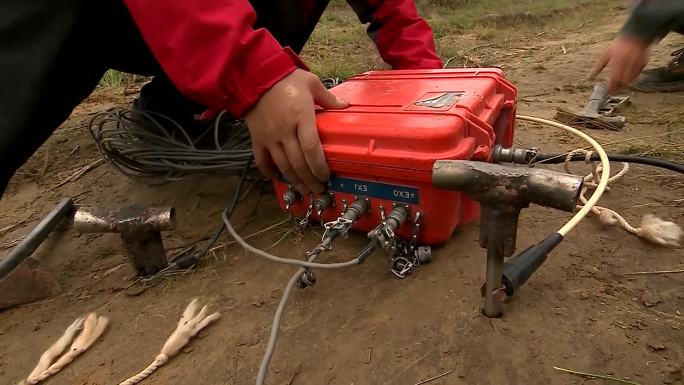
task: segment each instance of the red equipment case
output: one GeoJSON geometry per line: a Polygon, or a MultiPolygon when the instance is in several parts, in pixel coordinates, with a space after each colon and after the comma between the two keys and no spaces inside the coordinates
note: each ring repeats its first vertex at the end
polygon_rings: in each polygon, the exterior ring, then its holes
{"type": "MultiPolygon", "coordinates": [[[[409,205],[410,217],[396,233],[405,240],[411,237],[416,212],[423,213],[417,243],[423,245],[433,245],[445,242],[457,227],[478,220],[480,211],[478,204],[462,193],[435,189],[430,181],[434,161],[444,159],[490,161],[494,144],[510,147],[513,139],[516,105],[516,88],[505,79],[502,70],[494,68],[476,69],[408,70],[371,71],[354,77],[331,89],[333,93],[350,101],[350,107],[342,110],[317,111],[318,129],[332,176],[327,189],[334,194],[335,206],[324,211],[319,219],[314,212],[309,219],[324,222],[335,220],[341,213],[345,201],[350,205],[356,198],[367,197],[372,209],[358,221],[354,229],[369,232],[381,222],[380,204],[389,214],[394,204],[409,205]]],[[[289,207],[294,215],[303,217],[310,207],[310,197],[301,197],[289,207]]],[[[290,185],[277,180],[274,184],[282,209],[286,208],[283,197],[290,185]]]]}

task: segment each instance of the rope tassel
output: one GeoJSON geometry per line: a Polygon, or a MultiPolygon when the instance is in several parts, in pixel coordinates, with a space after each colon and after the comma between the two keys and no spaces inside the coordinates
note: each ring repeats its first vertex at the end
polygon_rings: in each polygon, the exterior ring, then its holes
{"type": "MultiPolygon", "coordinates": [[[[678,247],[682,236],[682,229],[675,223],[663,220],[651,214],[644,215],[639,228],[632,226],[625,218],[615,211],[605,207],[597,206],[593,206],[591,212],[597,215],[600,223],[607,226],[618,225],[628,232],[646,240],[661,246],[678,247]]],[[[575,154],[585,154],[585,162],[591,164],[592,168],[592,172],[584,177],[585,186],[582,189],[580,197],[582,204],[586,204],[587,200],[584,196],[588,189],[596,187],[602,171],[601,166],[591,161],[592,152],[579,149],[568,153],[564,167],[566,172],[571,173],[569,167],[570,161],[575,154]]],[[[609,179],[609,183],[616,181],[623,177],[629,170],[629,163],[623,163],[623,169],[609,179]]]]}
{"type": "Polygon", "coordinates": [[[90,313],[85,317],[78,318],[68,327],[60,338],[50,347],[43,353],[37,365],[26,380],[22,381],[19,385],[32,384],[37,384],[56,374],[73,361],[80,355],[93,345],[106,329],[109,323],[109,319],[102,316],[98,316],[94,313],[90,313]],[[59,357],[70,343],[71,345],[70,349],[60,357],[59,357]],[[52,362],[58,357],[57,362],[52,362]],[[81,333],[77,336],[79,330],[81,333]]]}
{"type": "Polygon", "coordinates": [[[199,304],[197,299],[193,299],[183,313],[176,329],[166,342],[153,362],[141,372],[120,383],[119,385],[133,385],[137,384],[148,377],[160,367],[164,365],[184,347],[194,337],[204,328],[221,317],[219,313],[208,314],[208,307],[204,305],[198,313],[199,304]]]}

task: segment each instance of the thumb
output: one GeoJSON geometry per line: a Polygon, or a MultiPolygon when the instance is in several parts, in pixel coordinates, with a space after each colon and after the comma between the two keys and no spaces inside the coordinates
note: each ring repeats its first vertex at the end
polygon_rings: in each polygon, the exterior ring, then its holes
{"type": "Polygon", "coordinates": [[[349,106],[349,101],[338,97],[331,92],[321,83],[317,81],[314,87],[313,92],[313,97],[316,103],[320,106],[325,109],[341,109],[345,108],[349,106]]]}

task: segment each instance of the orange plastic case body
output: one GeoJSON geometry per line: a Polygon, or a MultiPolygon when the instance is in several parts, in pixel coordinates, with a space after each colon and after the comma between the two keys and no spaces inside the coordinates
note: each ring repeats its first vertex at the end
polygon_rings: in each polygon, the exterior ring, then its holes
{"type": "MultiPolygon", "coordinates": [[[[317,111],[318,129],[332,176],[327,188],[334,196],[335,205],[324,211],[320,219],[314,212],[309,219],[321,222],[334,221],[341,213],[345,204],[349,205],[357,198],[368,198],[372,207],[354,226],[355,230],[370,231],[381,222],[381,205],[387,215],[395,203],[410,206],[410,217],[396,233],[406,240],[413,234],[415,215],[422,212],[417,244],[433,245],[445,242],[457,227],[478,220],[480,213],[479,205],[460,192],[438,190],[431,185],[432,166],[436,160],[467,160],[490,161],[494,144],[510,147],[513,141],[516,106],[516,88],[505,79],[502,71],[495,68],[475,69],[404,70],[371,71],[352,78],[331,89],[333,93],[350,101],[350,107],[342,110],[317,111]]],[[[311,197],[300,197],[288,209],[295,215],[303,218],[310,206],[311,197]]],[[[282,181],[274,181],[281,208],[286,208],[283,196],[291,186],[282,181]]]]}

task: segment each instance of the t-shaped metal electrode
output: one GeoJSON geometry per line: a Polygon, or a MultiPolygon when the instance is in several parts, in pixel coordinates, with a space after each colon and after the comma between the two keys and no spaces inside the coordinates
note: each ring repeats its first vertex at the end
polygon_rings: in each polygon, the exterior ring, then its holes
{"type": "Polygon", "coordinates": [[[542,169],[531,168],[523,166],[512,166],[470,161],[453,160],[444,160],[434,163],[432,179],[434,186],[441,189],[462,191],[481,204],[480,246],[487,249],[486,280],[483,293],[485,300],[483,312],[488,317],[498,317],[502,315],[501,304],[506,297],[506,288],[503,282],[503,260],[514,253],[516,246],[516,237],[520,210],[532,203],[570,212],[575,211],[584,180],[578,176],[542,169]]]}
{"type": "Polygon", "coordinates": [[[138,205],[134,205],[117,210],[111,211],[93,207],[79,207],[75,212],[73,220],[75,230],[84,233],[120,233],[129,259],[135,269],[140,276],[149,276],[168,266],[162,238],[161,231],[175,229],[175,210],[170,207],[149,207],[138,205]]]}

